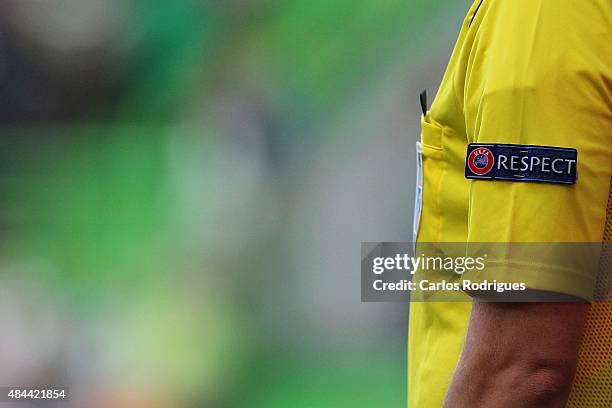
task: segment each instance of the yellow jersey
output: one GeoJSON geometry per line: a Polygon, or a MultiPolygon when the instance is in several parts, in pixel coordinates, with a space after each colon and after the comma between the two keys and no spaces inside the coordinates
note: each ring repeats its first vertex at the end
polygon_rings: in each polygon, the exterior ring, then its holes
{"type": "MultiPolygon", "coordinates": [[[[437,95],[430,109],[422,118],[421,150],[423,167],[421,216],[417,233],[417,242],[565,242],[596,243],[612,240],[612,0],[476,0],[467,14],[437,95]],[[466,178],[466,155],[471,144],[522,146],[549,146],[575,150],[577,154],[575,183],[522,182],[493,179],[466,178]]],[[[462,349],[471,307],[471,302],[412,302],[410,311],[408,357],[408,404],[410,408],[441,408],[462,349]]],[[[592,303],[580,351],[578,368],[567,407],[612,407],[612,303],[592,303]]],[[[492,280],[514,273],[531,289],[554,292],[590,299],[596,284],[596,277],[581,270],[559,268],[554,265],[525,265],[509,262],[487,270],[492,280]]],[[[475,158],[475,171],[480,174],[488,170],[486,155],[475,158]]],[[[610,256],[604,254],[601,262],[611,264],[610,256]]]]}

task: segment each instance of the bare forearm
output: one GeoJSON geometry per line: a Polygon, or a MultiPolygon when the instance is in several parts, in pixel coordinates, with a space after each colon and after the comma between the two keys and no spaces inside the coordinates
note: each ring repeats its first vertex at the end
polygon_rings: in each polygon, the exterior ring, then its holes
{"type": "Polygon", "coordinates": [[[475,302],[463,353],[448,393],[445,406],[450,408],[509,407],[564,407],[567,401],[576,365],[576,357],[587,305],[578,303],[569,304],[488,304],[475,302]]]}
{"type": "Polygon", "coordinates": [[[550,368],[522,367],[518,366],[501,369],[496,372],[490,369],[485,369],[463,365],[458,368],[445,403],[445,408],[478,408],[483,407],[516,408],[565,407],[571,386],[573,373],[559,371],[550,368]]]}

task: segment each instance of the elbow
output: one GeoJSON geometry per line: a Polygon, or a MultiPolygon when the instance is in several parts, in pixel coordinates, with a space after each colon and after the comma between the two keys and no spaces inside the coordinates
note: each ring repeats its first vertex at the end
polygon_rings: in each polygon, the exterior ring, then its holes
{"type": "Polygon", "coordinates": [[[561,360],[559,361],[537,361],[515,369],[513,374],[515,384],[517,384],[516,390],[524,395],[524,399],[531,402],[536,406],[560,407],[564,406],[571,389],[576,369],[576,365],[574,361],[561,360]]]}

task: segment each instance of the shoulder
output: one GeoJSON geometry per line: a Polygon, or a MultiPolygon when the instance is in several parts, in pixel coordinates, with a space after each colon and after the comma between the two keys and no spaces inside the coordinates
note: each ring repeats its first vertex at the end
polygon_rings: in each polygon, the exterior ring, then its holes
{"type": "Polygon", "coordinates": [[[606,0],[484,0],[479,22],[474,32],[467,66],[474,68],[468,75],[485,76],[501,86],[528,87],[570,79],[583,80],[587,78],[612,78],[612,1],[606,0]]]}

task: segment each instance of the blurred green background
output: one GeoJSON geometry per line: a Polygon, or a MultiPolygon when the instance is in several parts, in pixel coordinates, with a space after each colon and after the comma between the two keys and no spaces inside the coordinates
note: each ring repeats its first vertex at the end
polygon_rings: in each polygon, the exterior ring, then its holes
{"type": "Polygon", "coordinates": [[[380,0],[173,0],[6,0],[0,3],[0,314],[0,386],[63,385],[70,387],[72,406],[95,407],[328,408],[404,407],[408,305],[360,303],[359,254],[361,241],[410,241],[414,180],[414,143],[418,134],[418,93],[426,87],[433,96],[470,1],[380,0]]]}

